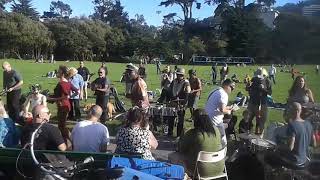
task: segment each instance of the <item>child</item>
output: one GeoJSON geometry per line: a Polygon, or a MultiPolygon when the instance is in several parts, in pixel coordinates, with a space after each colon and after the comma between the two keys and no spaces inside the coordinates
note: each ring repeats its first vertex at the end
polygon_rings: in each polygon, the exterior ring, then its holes
{"type": "Polygon", "coordinates": [[[253,128],[253,124],[251,122],[250,123],[248,119],[249,117],[249,112],[250,111],[246,110],[244,112],[243,110],[242,116],[243,114],[243,119],[240,121],[239,126],[239,134],[244,133],[251,132],[249,131],[253,128]]]}

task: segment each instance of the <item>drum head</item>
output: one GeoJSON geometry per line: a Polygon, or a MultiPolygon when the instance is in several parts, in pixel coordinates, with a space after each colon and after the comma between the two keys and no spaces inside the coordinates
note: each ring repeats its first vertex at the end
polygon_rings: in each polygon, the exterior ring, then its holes
{"type": "Polygon", "coordinates": [[[273,147],[273,144],[272,144],[266,140],[262,139],[257,139],[259,138],[255,139],[251,139],[251,143],[260,147],[263,147],[268,148],[273,147]]]}
{"type": "Polygon", "coordinates": [[[239,138],[245,140],[257,139],[260,137],[254,134],[242,133],[238,135],[239,138]]]}

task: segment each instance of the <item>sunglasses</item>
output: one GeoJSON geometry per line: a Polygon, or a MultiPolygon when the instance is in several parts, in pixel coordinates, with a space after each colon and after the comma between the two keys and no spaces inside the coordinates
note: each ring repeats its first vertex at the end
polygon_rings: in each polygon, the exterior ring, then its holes
{"type": "Polygon", "coordinates": [[[99,72],[97,73],[102,74],[104,72],[99,72]]]}

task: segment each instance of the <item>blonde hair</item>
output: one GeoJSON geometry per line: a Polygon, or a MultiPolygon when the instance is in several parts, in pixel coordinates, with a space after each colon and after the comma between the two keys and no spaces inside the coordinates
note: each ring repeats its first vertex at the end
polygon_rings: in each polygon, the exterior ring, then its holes
{"type": "Polygon", "coordinates": [[[11,66],[9,62],[5,61],[2,63],[3,68],[5,66],[11,66]]]}
{"type": "Polygon", "coordinates": [[[4,117],[8,116],[8,115],[5,109],[3,102],[0,100],[0,117],[4,117]]]}

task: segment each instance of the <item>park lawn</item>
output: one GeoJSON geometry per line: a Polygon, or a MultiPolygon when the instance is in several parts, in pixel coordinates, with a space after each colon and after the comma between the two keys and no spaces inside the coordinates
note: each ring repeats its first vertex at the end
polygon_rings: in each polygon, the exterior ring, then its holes
{"type": "MultiPolygon", "coordinates": [[[[40,84],[43,89],[49,89],[51,94],[58,81],[55,77],[51,79],[44,77],[47,72],[57,69],[59,65],[65,65],[69,67],[78,67],[79,65],[78,61],[68,62],[58,61],[54,64],[45,63],[41,64],[35,63],[32,61],[10,59],[6,61],[10,61],[12,67],[22,74],[24,82],[23,93],[29,92],[29,86],[36,83],[40,84]]],[[[280,68],[277,68],[278,72],[276,76],[277,83],[273,87],[273,93],[272,95],[275,102],[285,103],[288,96],[288,92],[293,82],[291,78],[291,74],[286,72],[280,72],[280,68]]],[[[112,82],[113,86],[117,88],[121,100],[125,102],[125,106],[129,108],[131,104],[124,96],[124,84],[119,82],[122,74],[125,68],[125,64],[121,63],[107,63],[108,71],[109,71],[108,76],[112,82]]],[[[320,97],[320,82],[318,79],[320,76],[315,73],[315,65],[296,65],[295,68],[304,73],[307,81],[307,84],[311,89],[314,95],[316,102],[320,97]]],[[[148,90],[156,91],[156,89],[160,89],[160,76],[156,74],[156,66],[151,64],[146,66],[147,78],[146,82],[148,86],[148,90]]],[[[184,65],[186,72],[190,69],[196,69],[198,77],[208,82],[211,82],[211,66],[202,66],[184,65]]],[[[254,70],[256,70],[258,66],[250,66],[242,67],[230,66],[230,76],[235,73],[241,81],[242,81],[246,73],[252,77],[254,70]]],[[[204,85],[199,104],[200,109],[204,107],[209,93],[218,86],[214,86],[210,84],[204,85]]],[[[278,121],[283,121],[282,112],[277,110],[269,110],[268,123],[278,121]]],[[[97,71],[101,64],[98,62],[85,62],[85,66],[87,66],[91,72],[95,73],[91,80],[94,80],[97,76],[97,71]]],[[[229,101],[233,101],[236,95],[239,91],[247,95],[243,83],[238,83],[234,92],[229,96],[229,101]]],[[[117,128],[122,123],[117,121],[107,122],[107,124],[113,136],[117,128]]],[[[52,119],[55,121],[56,109],[55,104],[49,104],[49,108],[53,115],[52,119]]],[[[89,99],[87,103],[95,103],[95,98],[89,89],[89,99]]],[[[188,129],[192,127],[191,122],[186,122],[185,128],[188,129]]],[[[244,110],[242,109],[235,114],[240,115],[238,119],[241,119],[241,112],[244,110]]],[[[189,111],[187,110],[186,119],[190,117],[189,111]]],[[[0,73],[0,82],[2,79],[2,73],[0,73]]],[[[80,104],[85,105],[84,100],[80,104]]],[[[5,60],[0,60],[1,64],[5,60]]]]}

